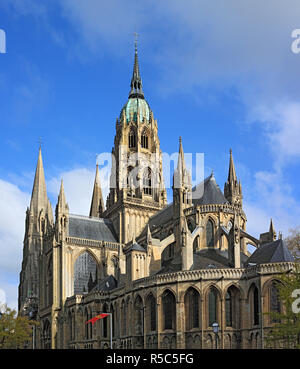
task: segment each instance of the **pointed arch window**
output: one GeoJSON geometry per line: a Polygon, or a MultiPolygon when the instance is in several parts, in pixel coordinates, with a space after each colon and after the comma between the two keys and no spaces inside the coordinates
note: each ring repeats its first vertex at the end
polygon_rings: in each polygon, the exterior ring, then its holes
{"type": "Polygon", "coordinates": [[[88,252],[84,252],[77,258],[74,267],[74,294],[81,294],[84,292],[88,291],[89,287],[94,286],[97,280],[97,263],[92,255],[88,252]]]}
{"type": "Polygon", "coordinates": [[[207,222],[206,227],[206,241],[207,247],[214,247],[214,225],[211,219],[210,218],[207,222]]]}
{"type": "Polygon", "coordinates": [[[134,307],[135,321],[135,325],[136,335],[142,335],[143,333],[143,305],[142,300],[140,296],[138,296],[135,301],[134,307]]]}
{"type": "Polygon", "coordinates": [[[147,332],[152,332],[156,331],[156,300],[154,296],[150,293],[146,300],[146,328],[147,332]]]}
{"type": "Polygon", "coordinates": [[[194,328],[198,328],[199,326],[199,293],[193,288],[189,288],[185,296],[185,302],[184,300],[185,305],[186,327],[187,330],[190,330],[194,328]]]}
{"type": "Polygon", "coordinates": [[[258,289],[255,285],[253,292],[253,324],[255,325],[259,325],[259,302],[258,289]]]}
{"type": "Polygon", "coordinates": [[[232,295],[231,291],[228,291],[226,294],[225,299],[225,303],[226,321],[226,326],[228,327],[232,327],[233,317],[233,306],[232,295]]]}
{"type": "Polygon", "coordinates": [[[127,329],[126,325],[127,319],[127,312],[126,305],[125,301],[122,301],[121,310],[121,321],[122,335],[125,336],[126,334],[127,329]]]}
{"type": "Polygon", "coordinates": [[[144,130],[141,137],[141,147],[147,149],[148,149],[148,136],[146,131],[144,130]]]}
{"type": "Polygon", "coordinates": [[[213,323],[217,322],[217,293],[216,289],[212,287],[210,290],[208,298],[209,322],[209,326],[212,326],[213,323]]]}
{"type": "Polygon", "coordinates": [[[176,315],[175,306],[175,298],[173,294],[169,291],[166,291],[162,297],[163,313],[164,330],[171,329],[175,329],[175,319],[176,315]]]}
{"type": "Polygon", "coordinates": [[[129,134],[128,140],[129,148],[135,148],[136,146],[136,136],[134,131],[132,129],[129,134]]]}
{"type": "MultiPolygon", "coordinates": [[[[276,282],[272,282],[271,286],[270,287],[270,311],[274,313],[280,313],[281,311],[281,306],[279,296],[279,290],[277,285],[276,282]]],[[[278,318],[274,317],[273,316],[271,322],[274,323],[278,322],[279,321],[278,318]]]]}
{"type": "Polygon", "coordinates": [[[52,258],[51,258],[48,264],[47,274],[46,289],[46,304],[47,306],[52,305],[53,297],[53,269],[52,258]]]}
{"type": "Polygon", "coordinates": [[[144,194],[151,195],[152,193],[152,173],[150,168],[149,167],[144,171],[143,180],[143,186],[144,194]]]}

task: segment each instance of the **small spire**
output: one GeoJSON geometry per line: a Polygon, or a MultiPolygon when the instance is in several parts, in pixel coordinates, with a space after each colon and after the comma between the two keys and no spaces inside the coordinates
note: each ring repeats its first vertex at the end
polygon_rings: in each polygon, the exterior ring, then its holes
{"type": "Polygon", "coordinates": [[[276,240],[276,232],[274,228],[272,219],[271,217],[269,231],[270,237],[273,239],[271,240],[276,240]]]}
{"type": "Polygon", "coordinates": [[[152,240],[152,237],[149,224],[148,222],[147,229],[147,244],[150,244],[152,240]]]}
{"type": "Polygon", "coordinates": [[[100,180],[99,167],[97,163],[96,167],[96,171],[94,185],[93,193],[90,211],[90,216],[96,217],[100,217],[103,212],[104,212],[104,204],[100,180]]]}
{"type": "Polygon", "coordinates": [[[61,183],[60,190],[58,197],[58,201],[56,207],[56,217],[58,213],[58,211],[64,213],[64,212],[68,212],[69,208],[67,203],[66,200],[64,188],[63,181],[63,179],[61,179],[61,183]]]}
{"type": "Polygon", "coordinates": [[[131,81],[131,88],[129,96],[129,98],[133,98],[136,97],[144,99],[144,95],[142,87],[142,80],[140,74],[138,60],[137,42],[137,38],[135,41],[135,51],[134,64],[133,73],[131,81]]]}
{"type": "Polygon", "coordinates": [[[63,179],[61,179],[61,183],[60,190],[58,198],[58,202],[60,203],[64,203],[66,202],[65,199],[65,195],[63,183],[63,179]]]}
{"type": "Polygon", "coordinates": [[[184,151],[183,152],[182,139],[180,135],[179,140],[179,152],[177,168],[178,170],[179,168],[183,171],[185,168],[184,151]]]}

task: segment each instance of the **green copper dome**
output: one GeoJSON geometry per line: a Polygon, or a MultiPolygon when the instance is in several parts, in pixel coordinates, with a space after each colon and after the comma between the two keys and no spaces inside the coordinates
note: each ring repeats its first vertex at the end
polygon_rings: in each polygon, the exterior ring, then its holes
{"type": "Polygon", "coordinates": [[[133,98],[129,98],[128,102],[126,103],[121,112],[121,115],[123,111],[124,111],[127,123],[131,120],[137,121],[137,115],[139,111],[139,120],[142,122],[149,122],[150,114],[150,108],[148,104],[144,98],[141,98],[135,97],[133,98]]]}

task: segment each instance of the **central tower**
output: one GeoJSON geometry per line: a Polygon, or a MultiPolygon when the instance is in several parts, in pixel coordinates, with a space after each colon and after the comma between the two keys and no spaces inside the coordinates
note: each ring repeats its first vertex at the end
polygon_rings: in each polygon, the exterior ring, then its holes
{"type": "Polygon", "coordinates": [[[102,216],[111,219],[118,234],[120,243],[126,243],[137,237],[144,228],[150,217],[166,205],[167,200],[162,171],[162,157],[158,135],[157,121],[154,117],[149,105],[144,96],[138,61],[137,44],[135,41],[135,51],[133,73],[130,86],[131,87],[128,99],[116,121],[116,132],[112,154],[112,166],[110,180],[110,190],[106,204],[106,209],[102,216]]]}

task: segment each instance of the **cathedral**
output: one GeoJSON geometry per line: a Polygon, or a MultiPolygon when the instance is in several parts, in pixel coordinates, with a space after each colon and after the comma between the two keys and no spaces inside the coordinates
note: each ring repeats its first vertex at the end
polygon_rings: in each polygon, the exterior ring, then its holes
{"type": "Polygon", "coordinates": [[[116,122],[109,192],[105,203],[103,199],[99,169],[97,164],[89,216],[70,214],[62,180],[54,215],[47,194],[41,148],[39,152],[30,205],[26,212],[22,267],[20,275],[18,306],[19,312],[38,321],[33,337],[34,348],[82,349],[89,348],[155,349],[266,348],[265,338],[274,323],[266,312],[282,310],[276,286],[276,274],[294,269],[294,260],[281,237],[277,237],[272,221],[269,230],[256,238],[246,231],[247,218],[243,208],[242,186],[236,173],[232,152],[230,149],[228,174],[223,193],[217,183],[213,173],[196,186],[192,187],[191,174],[186,165],[182,139],[179,139],[178,159],[175,166],[172,185],[173,201],[168,204],[163,176],[158,124],[144,94],[139,67],[137,48],[135,44],[134,64],[129,96],[116,122]],[[109,315],[95,323],[88,320],[102,313],[109,315]],[[248,250],[248,244],[256,248],[252,255],[248,250]]]}

